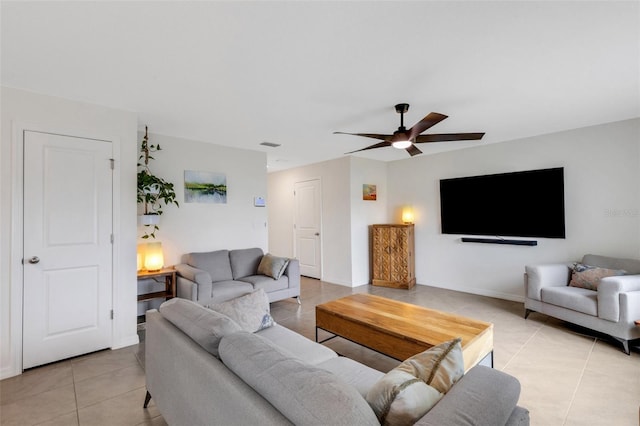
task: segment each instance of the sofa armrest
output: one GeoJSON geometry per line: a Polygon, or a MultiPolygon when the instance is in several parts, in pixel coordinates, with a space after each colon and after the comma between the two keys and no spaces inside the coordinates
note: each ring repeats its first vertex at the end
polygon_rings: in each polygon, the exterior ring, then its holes
{"type": "Polygon", "coordinates": [[[545,287],[557,287],[566,286],[569,282],[571,271],[570,264],[561,263],[563,264],[553,264],[531,265],[525,266],[525,279],[526,297],[536,300],[541,300],[541,290],[545,287]]]}
{"type": "MultiPolygon", "coordinates": [[[[640,275],[626,275],[624,276],[615,276],[602,278],[597,288],[598,308],[598,316],[600,318],[615,322],[621,321],[621,293],[640,291],[640,275]]],[[[624,310],[630,314],[629,309],[624,310]]]]}
{"type": "Polygon", "coordinates": [[[620,321],[626,323],[631,324],[635,321],[640,319],[640,291],[633,291],[629,292],[620,293],[620,321]]]}
{"type": "Polygon", "coordinates": [[[198,284],[211,284],[212,279],[209,273],[203,270],[199,269],[187,264],[179,264],[174,266],[179,276],[183,277],[198,284]]]}
{"type": "MultiPolygon", "coordinates": [[[[467,425],[504,425],[509,423],[513,412],[516,408],[520,393],[520,383],[516,378],[498,370],[483,366],[475,366],[461,378],[431,410],[414,424],[418,426],[467,425]]],[[[522,409],[518,412],[523,418],[522,424],[528,424],[529,418],[527,411],[522,409]]]]}
{"type": "Polygon", "coordinates": [[[291,258],[283,274],[288,277],[289,284],[289,288],[300,288],[300,274],[299,259],[291,258]]]}
{"type": "Polygon", "coordinates": [[[209,299],[211,295],[212,281],[211,275],[208,272],[183,263],[183,264],[174,265],[177,272],[177,296],[183,298],[194,301],[209,299]]]}

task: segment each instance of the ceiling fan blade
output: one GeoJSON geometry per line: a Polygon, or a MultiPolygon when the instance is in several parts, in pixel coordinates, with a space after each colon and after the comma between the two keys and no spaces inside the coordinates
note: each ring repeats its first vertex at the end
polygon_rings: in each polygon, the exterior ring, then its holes
{"type": "Polygon", "coordinates": [[[420,121],[413,126],[408,132],[409,140],[413,140],[419,135],[426,130],[434,125],[447,118],[449,116],[434,112],[431,112],[420,121]]]}
{"type": "Polygon", "coordinates": [[[391,143],[384,141],[386,142],[380,142],[376,144],[366,147],[362,149],[357,150],[345,153],[346,154],[354,153],[356,152],[385,147],[391,146],[391,143]]]}
{"type": "Polygon", "coordinates": [[[441,142],[446,141],[475,140],[481,140],[485,133],[453,133],[451,134],[434,134],[420,135],[415,138],[415,143],[441,142]]]}
{"type": "Polygon", "coordinates": [[[412,156],[418,155],[422,153],[423,152],[419,149],[413,144],[412,145],[406,148],[406,151],[412,156]]]}
{"type": "Polygon", "coordinates": [[[387,141],[394,135],[375,134],[367,133],[354,133],[338,132],[334,132],[334,134],[341,134],[352,135],[371,138],[387,141]]]}

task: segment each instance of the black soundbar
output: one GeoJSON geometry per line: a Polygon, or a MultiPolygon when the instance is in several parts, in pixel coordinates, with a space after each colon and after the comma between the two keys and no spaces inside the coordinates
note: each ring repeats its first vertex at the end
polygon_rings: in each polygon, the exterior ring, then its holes
{"type": "Polygon", "coordinates": [[[488,243],[489,244],[507,244],[512,245],[533,246],[537,246],[537,241],[533,240],[523,240],[501,239],[479,238],[461,237],[462,242],[488,243]]]}

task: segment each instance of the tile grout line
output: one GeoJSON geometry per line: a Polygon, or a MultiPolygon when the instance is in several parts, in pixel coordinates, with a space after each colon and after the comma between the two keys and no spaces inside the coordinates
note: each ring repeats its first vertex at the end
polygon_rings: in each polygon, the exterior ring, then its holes
{"type": "Polygon", "coordinates": [[[544,326],[544,324],[542,324],[521,346],[516,352],[507,362],[504,366],[501,371],[505,371],[512,361],[514,359],[521,353],[524,348],[540,331],[544,326]]]}
{"type": "Polygon", "coordinates": [[[70,364],[71,368],[74,396],[76,407],[75,413],[76,415],[77,424],[80,425],[79,411],[79,407],[77,394],[76,383],[75,371],[74,366],[72,361],[70,364]]]}
{"type": "Polygon", "coordinates": [[[593,342],[589,351],[589,353],[585,361],[579,378],[572,395],[566,412],[564,418],[563,422],[563,426],[567,424],[568,418],[577,393],[585,373],[589,360],[593,353],[596,344],[598,339],[594,338],[593,342]]]}

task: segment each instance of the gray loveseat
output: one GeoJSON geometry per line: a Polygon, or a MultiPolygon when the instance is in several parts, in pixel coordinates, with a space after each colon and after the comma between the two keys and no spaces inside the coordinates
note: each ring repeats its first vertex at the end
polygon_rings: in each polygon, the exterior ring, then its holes
{"type": "Polygon", "coordinates": [[[264,254],[261,248],[249,248],[233,250],[220,250],[208,252],[190,253],[183,256],[183,263],[176,265],[177,275],[177,296],[183,298],[191,300],[203,305],[225,301],[261,288],[266,292],[271,302],[296,297],[299,302],[300,288],[300,280],[299,263],[297,259],[290,259],[284,273],[276,279],[258,273],[258,268],[264,254]]]}
{"type": "Polygon", "coordinates": [[[634,321],[640,319],[640,260],[622,259],[589,254],[584,256],[580,263],[601,268],[626,271],[626,275],[605,277],[601,279],[596,290],[569,286],[573,263],[567,263],[536,265],[529,265],[525,267],[524,283],[525,287],[525,318],[533,311],[538,312],[609,335],[622,343],[625,353],[630,354],[629,341],[640,338],[640,327],[635,326],[634,321]]]}
{"type": "MultiPolygon", "coordinates": [[[[169,425],[318,425],[378,425],[377,417],[364,398],[371,386],[384,374],[348,358],[339,356],[332,350],[277,324],[253,333],[240,330],[222,336],[215,350],[195,336],[191,326],[200,323],[195,321],[179,328],[167,319],[162,308],[147,312],[145,364],[147,392],[146,406],[152,400],[169,425]]],[[[485,366],[476,366],[464,375],[434,407],[415,424],[422,425],[529,425],[529,415],[527,410],[517,406],[521,384],[513,377],[485,366]]],[[[203,318],[209,314],[202,312],[182,314],[183,319],[203,318]]],[[[207,309],[190,302],[185,302],[194,311],[207,309]]]]}

